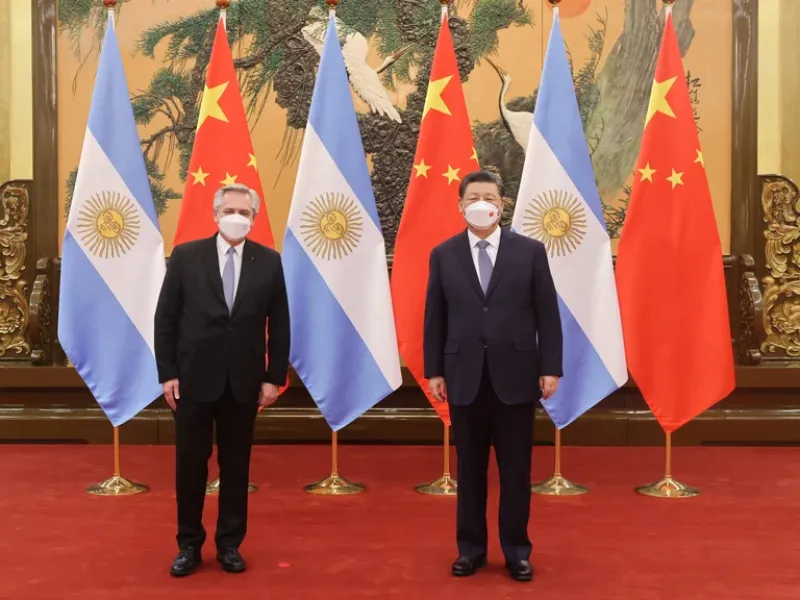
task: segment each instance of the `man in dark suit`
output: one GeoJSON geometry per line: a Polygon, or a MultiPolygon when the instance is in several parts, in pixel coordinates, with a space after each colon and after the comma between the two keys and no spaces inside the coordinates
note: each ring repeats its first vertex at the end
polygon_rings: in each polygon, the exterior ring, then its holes
{"type": "Polygon", "coordinates": [[[236,184],[219,189],[214,200],[215,219],[221,231],[211,238],[183,244],[173,250],[155,313],[155,354],[165,399],[174,412],[176,439],[176,486],[179,554],[170,568],[173,576],[189,575],[201,561],[200,551],[205,539],[202,517],[214,423],[216,428],[220,477],[219,510],[216,532],[217,559],[228,572],[243,572],[246,567],[238,549],[246,534],[250,452],[257,408],[273,404],[287,375],[290,340],[289,310],[280,256],[276,251],[245,239],[260,205],[257,194],[245,186],[236,184]]]}
{"type": "Polygon", "coordinates": [[[499,517],[500,540],[510,577],[523,582],[533,578],[533,569],[529,561],[531,546],[527,531],[530,509],[530,478],[535,400],[552,396],[562,375],[562,336],[557,298],[545,248],[540,242],[499,228],[502,205],[502,183],[496,175],[481,171],[468,174],[461,183],[459,207],[467,222],[467,230],[443,242],[432,251],[425,312],[424,339],[425,375],[434,398],[448,401],[458,457],[457,535],[458,557],[451,568],[454,576],[468,576],[486,564],[487,537],[486,514],[488,465],[490,445],[494,445],[499,470],[501,491],[499,517]]]}

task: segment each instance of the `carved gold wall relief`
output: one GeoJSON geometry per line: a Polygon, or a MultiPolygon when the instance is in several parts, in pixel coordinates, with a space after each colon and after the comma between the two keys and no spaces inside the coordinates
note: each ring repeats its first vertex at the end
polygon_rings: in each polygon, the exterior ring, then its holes
{"type": "Polygon", "coordinates": [[[763,317],[766,339],[761,346],[762,352],[785,357],[800,357],[800,200],[797,187],[791,180],[780,176],[763,176],[762,181],[762,193],[761,197],[765,226],[765,257],[768,274],[762,278],[763,290],[763,317]]]}
{"type": "Polygon", "coordinates": [[[29,310],[26,294],[28,283],[23,277],[25,268],[26,248],[28,237],[28,217],[30,205],[29,182],[11,181],[0,187],[0,357],[27,357],[31,351],[26,339],[29,310]]]}

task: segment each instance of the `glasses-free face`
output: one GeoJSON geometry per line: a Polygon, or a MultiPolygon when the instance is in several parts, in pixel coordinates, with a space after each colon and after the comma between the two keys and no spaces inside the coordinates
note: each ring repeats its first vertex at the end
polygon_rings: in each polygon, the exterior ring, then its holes
{"type": "Polygon", "coordinates": [[[471,204],[482,200],[490,203],[499,208],[502,208],[502,198],[500,195],[498,187],[495,183],[489,182],[473,182],[468,185],[463,196],[460,201],[462,210],[471,204]]]}
{"type": "Polygon", "coordinates": [[[229,191],[224,195],[222,204],[217,211],[217,220],[228,215],[238,214],[252,221],[254,217],[250,195],[246,193],[235,191],[229,191]]]}

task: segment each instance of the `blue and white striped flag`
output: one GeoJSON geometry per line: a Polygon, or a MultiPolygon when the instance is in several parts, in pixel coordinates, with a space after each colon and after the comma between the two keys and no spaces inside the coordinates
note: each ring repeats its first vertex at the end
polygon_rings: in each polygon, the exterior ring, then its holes
{"type": "Polygon", "coordinates": [[[399,387],[402,381],[383,238],[347,75],[332,15],[327,28],[282,249],[284,269],[291,317],[291,363],[332,429],[337,432],[399,387]]]}
{"type": "Polygon", "coordinates": [[[59,340],[66,354],[114,426],[119,426],[136,415],[161,394],[154,354],[154,313],[165,270],[164,248],[132,109],[112,16],[109,19],[98,66],[92,102],[63,243],[58,330],[59,340]]]}
{"type": "Polygon", "coordinates": [[[542,404],[557,427],[563,428],[624,384],[628,380],[620,315],[613,268],[611,248],[585,137],[557,12],[554,19],[544,63],[512,226],[516,231],[538,239],[546,245],[559,302],[564,340],[564,376],[556,393],[542,404]]]}

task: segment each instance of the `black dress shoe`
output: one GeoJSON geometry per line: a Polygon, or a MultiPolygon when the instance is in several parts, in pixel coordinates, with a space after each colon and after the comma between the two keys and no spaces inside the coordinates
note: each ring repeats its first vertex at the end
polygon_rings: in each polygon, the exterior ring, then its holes
{"type": "Polygon", "coordinates": [[[533,580],[534,572],[531,563],[527,560],[522,560],[520,561],[506,561],[506,567],[510,574],[511,578],[517,581],[527,582],[533,580]]]}
{"type": "Polygon", "coordinates": [[[225,571],[233,573],[239,573],[246,570],[246,565],[244,560],[238,550],[234,548],[230,548],[226,549],[222,549],[217,551],[217,560],[225,571]]]}
{"type": "Polygon", "coordinates": [[[453,576],[460,577],[470,576],[476,573],[477,570],[485,566],[486,566],[486,558],[485,554],[477,557],[459,556],[454,562],[452,566],[451,572],[453,576]]]}
{"type": "Polygon", "coordinates": [[[171,575],[177,577],[185,576],[191,574],[202,561],[200,551],[192,547],[181,549],[178,555],[174,560],[171,566],[170,571],[171,575]]]}

